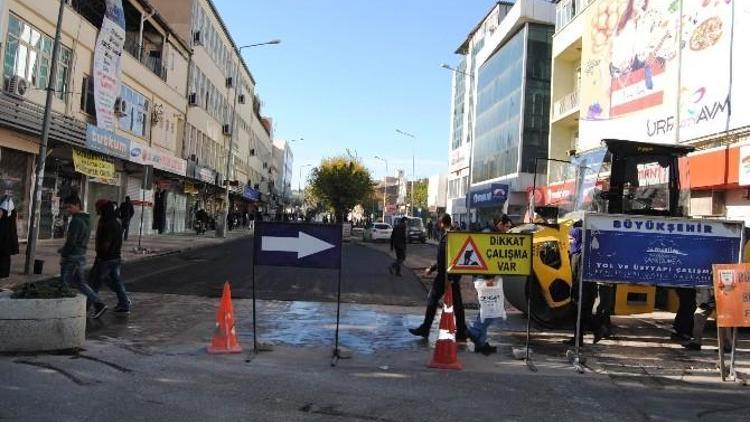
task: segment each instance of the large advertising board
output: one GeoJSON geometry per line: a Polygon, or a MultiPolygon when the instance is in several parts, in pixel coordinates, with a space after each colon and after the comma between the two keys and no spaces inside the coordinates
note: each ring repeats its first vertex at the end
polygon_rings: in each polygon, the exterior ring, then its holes
{"type": "Polygon", "coordinates": [[[736,0],[668,0],[658,1],[636,0],[596,0],[583,14],[585,28],[582,41],[581,74],[581,113],[579,150],[586,150],[599,146],[601,139],[614,138],[661,143],[683,142],[741,127],[750,124],[750,98],[744,95],[750,88],[750,82],[737,76],[749,73],[750,64],[741,42],[750,36],[750,4],[736,0]]]}
{"type": "Polygon", "coordinates": [[[707,288],[712,286],[712,265],[717,264],[739,263],[743,223],[734,221],[616,215],[586,214],[584,218],[584,241],[582,277],[586,281],[592,282],[644,284],[674,287],[678,286],[707,288]]]}
{"type": "Polygon", "coordinates": [[[98,127],[113,132],[116,118],[114,111],[115,99],[120,95],[121,71],[121,57],[126,36],[125,23],[125,18],[121,0],[106,0],[106,9],[95,47],[93,68],[94,80],[94,97],[96,112],[96,122],[98,127]]]}

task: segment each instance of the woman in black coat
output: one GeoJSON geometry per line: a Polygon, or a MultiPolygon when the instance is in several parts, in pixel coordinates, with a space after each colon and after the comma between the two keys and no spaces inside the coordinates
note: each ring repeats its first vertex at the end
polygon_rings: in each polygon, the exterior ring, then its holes
{"type": "Polygon", "coordinates": [[[9,198],[0,203],[0,279],[9,277],[10,273],[11,256],[19,253],[19,248],[16,224],[16,213],[13,208],[12,202],[9,198]]]}

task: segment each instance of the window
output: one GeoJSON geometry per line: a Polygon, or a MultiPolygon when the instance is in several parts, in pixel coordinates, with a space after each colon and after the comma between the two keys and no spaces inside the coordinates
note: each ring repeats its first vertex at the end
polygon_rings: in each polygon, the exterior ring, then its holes
{"type": "Polygon", "coordinates": [[[81,95],[81,111],[82,111],[90,115],[95,116],[96,112],[94,92],[94,81],[93,77],[89,76],[84,76],[82,84],[83,89],[81,95]]]}
{"type": "MultiPolygon", "coordinates": [[[[38,30],[13,15],[9,15],[8,34],[4,60],[4,78],[8,79],[15,75],[26,79],[35,87],[41,89],[47,88],[51,66],[53,39],[45,35],[38,30]]],[[[61,45],[58,60],[56,91],[56,96],[62,99],[67,90],[69,70],[72,57],[71,50],[61,45]]]]}
{"type": "Polygon", "coordinates": [[[121,87],[120,95],[127,105],[127,111],[119,119],[119,125],[120,129],[125,130],[135,135],[142,137],[147,137],[149,101],[143,95],[123,84],[121,87]]]}

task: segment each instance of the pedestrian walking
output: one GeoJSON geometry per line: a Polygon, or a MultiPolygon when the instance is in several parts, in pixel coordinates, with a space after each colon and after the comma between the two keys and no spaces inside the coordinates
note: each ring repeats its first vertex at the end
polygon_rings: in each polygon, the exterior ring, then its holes
{"type": "Polygon", "coordinates": [[[96,256],[94,264],[89,274],[89,283],[92,289],[98,293],[103,281],[107,281],[108,287],[116,294],[118,302],[113,312],[126,314],[130,312],[130,301],[121,278],[121,266],[122,228],[116,217],[114,203],[105,199],[100,199],[96,204],[97,211],[100,216],[96,232],[95,240],[96,256]]]}
{"type": "Polygon", "coordinates": [[[121,203],[117,211],[118,211],[119,216],[121,223],[123,240],[127,241],[128,237],[130,221],[134,215],[134,208],[132,204],[129,196],[126,196],[124,202],[121,203]]]}
{"type": "Polygon", "coordinates": [[[425,276],[429,276],[432,272],[437,271],[432,286],[429,291],[426,310],[424,319],[421,325],[416,328],[410,328],[409,332],[415,336],[428,337],[437,309],[440,300],[445,292],[446,282],[450,282],[452,291],[454,311],[457,331],[456,336],[456,341],[461,342],[465,342],[468,337],[468,330],[466,324],[460,286],[460,276],[454,275],[447,275],[446,268],[446,254],[447,232],[450,231],[451,223],[451,216],[446,214],[441,217],[439,224],[439,229],[443,231],[437,251],[437,262],[425,270],[425,276]]]}
{"type": "Polygon", "coordinates": [[[9,277],[11,265],[11,256],[19,253],[19,246],[17,233],[16,216],[13,200],[8,195],[0,201],[0,279],[9,277]]]}
{"type": "Polygon", "coordinates": [[[395,251],[396,259],[389,267],[389,271],[392,275],[401,276],[401,265],[404,261],[406,257],[407,234],[406,230],[407,217],[402,217],[397,226],[393,228],[390,240],[390,246],[391,252],[395,251]]]}
{"type": "MultiPolygon", "coordinates": [[[[487,356],[497,351],[497,347],[490,345],[487,339],[487,332],[490,325],[499,321],[504,320],[506,317],[503,307],[500,317],[482,319],[481,312],[477,313],[476,318],[468,329],[468,333],[470,338],[475,345],[474,349],[476,353],[481,353],[487,356]]],[[[513,227],[512,220],[504,214],[493,219],[491,229],[485,230],[487,232],[506,233],[513,227]]],[[[502,289],[503,278],[499,276],[488,279],[484,277],[474,277],[474,283],[478,288],[481,284],[487,287],[498,287],[502,289]]],[[[504,298],[501,298],[502,304],[504,307],[504,298]]]]}
{"type": "Polygon", "coordinates": [[[679,303],[678,308],[673,323],[674,330],[671,334],[672,339],[678,342],[688,341],[693,338],[694,324],[694,314],[696,310],[696,288],[674,288],[678,297],[679,303]]]}
{"type": "Polygon", "coordinates": [[[64,245],[59,250],[61,257],[61,280],[64,285],[74,287],[87,297],[87,307],[93,308],[92,317],[97,319],[107,310],[107,306],[101,300],[97,294],[89,285],[84,278],[85,257],[91,229],[90,215],[82,211],[82,204],[80,198],[76,195],[72,195],[64,199],[63,203],[66,210],[71,216],[64,245]]]}
{"type": "Polygon", "coordinates": [[[433,231],[434,229],[434,225],[432,221],[432,219],[429,219],[426,227],[427,231],[428,239],[433,239],[434,235],[433,231]]]}
{"type": "MultiPolygon", "coordinates": [[[[713,289],[702,289],[696,293],[696,301],[701,304],[697,306],[693,316],[693,327],[692,338],[681,345],[687,350],[700,351],[702,347],[702,343],[703,333],[706,322],[716,309],[716,303],[713,289]]],[[[723,350],[726,354],[731,352],[731,328],[719,328],[717,325],[718,334],[722,340],[723,350]]]]}

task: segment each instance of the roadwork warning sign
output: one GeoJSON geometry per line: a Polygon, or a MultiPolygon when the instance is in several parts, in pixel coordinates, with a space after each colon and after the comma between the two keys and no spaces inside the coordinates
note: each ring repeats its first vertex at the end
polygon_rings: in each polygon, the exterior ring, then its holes
{"type": "Polygon", "coordinates": [[[453,274],[514,275],[526,276],[531,274],[532,244],[532,238],[530,234],[471,233],[456,232],[448,232],[446,254],[447,272],[453,274]]]}

